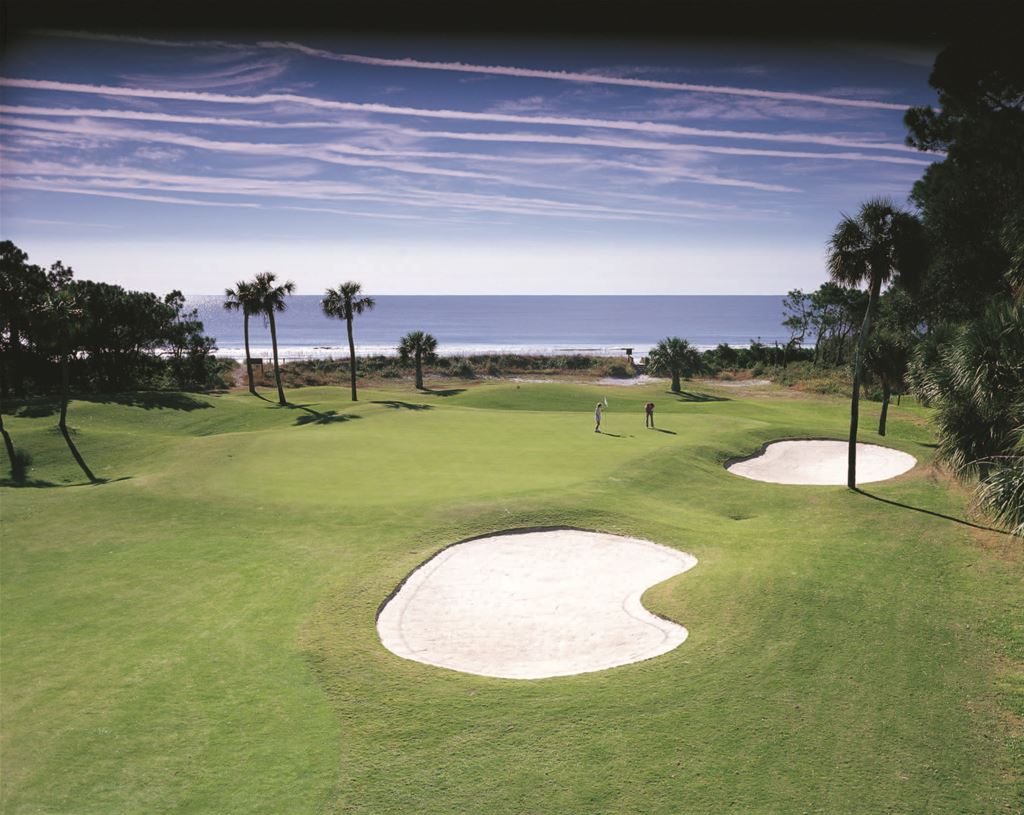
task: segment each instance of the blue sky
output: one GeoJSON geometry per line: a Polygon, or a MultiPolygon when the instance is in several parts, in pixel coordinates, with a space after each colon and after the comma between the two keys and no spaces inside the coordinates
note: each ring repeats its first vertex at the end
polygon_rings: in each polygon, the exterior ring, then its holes
{"type": "Polygon", "coordinates": [[[759,294],[814,287],[824,279],[824,243],[839,217],[870,196],[886,194],[900,204],[933,157],[903,147],[905,106],[934,103],[927,79],[935,53],[919,47],[832,42],[774,43],[358,38],[162,40],[51,30],[19,41],[4,57],[0,85],[0,129],[3,233],[42,264],[60,258],[86,277],[162,292],[213,293],[262,269],[274,271],[311,295],[351,277],[375,293],[759,294]]]}

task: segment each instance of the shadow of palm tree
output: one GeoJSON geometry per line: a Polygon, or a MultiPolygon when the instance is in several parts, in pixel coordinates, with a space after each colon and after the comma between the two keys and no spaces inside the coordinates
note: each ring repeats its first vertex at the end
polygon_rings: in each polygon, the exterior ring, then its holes
{"type": "Polygon", "coordinates": [[[386,406],[393,409],[404,409],[417,411],[424,410],[430,410],[434,407],[427,404],[413,403],[397,400],[374,400],[370,404],[378,404],[386,406]]]}
{"type": "Polygon", "coordinates": [[[465,392],[466,388],[435,389],[424,388],[422,391],[423,393],[435,396],[446,397],[454,396],[465,392]]]}
{"type": "Polygon", "coordinates": [[[953,522],[962,525],[985,531],[993,532],[1005,535],[1010,535],[1007,531],[979,524],[963,519],[919,507],[914,506],[878,496],[867,492],[860,488],[855,488],[854,492],[858,493],[870,499],[901,508],[925,514],[953,522]]]}
{"type": "Polygon", "coordinates": [[[686,402],[718,402],[731,401],[729,397],[724,397],[703,393],[687,391],[671,392],[673,391],[665,391],[666,395],[676,398],[677,401],[686,402]]]}
{"type": "Polygon", "coordinates": [[[83,486],[96,486],[130,480],[132,476],[123,476],[116,478],[97,478],[92,481],[83,481],[68,483],[58,483],[40,479],[27,479],[23,481],[15,481],[9,478],[0,479],[0,486],[20,488],[63,488],[83,486]]]}
{"type": "Polygon", "coordinates": [[[324,424],[338,423],[363,418],[357,414],[340,414],[334,409],[322,412],[317,411],[305,405],[295,405],[289,404],[287,407],[305,411],[306,415],[298,417],[294,423],[295,425],[324,424]]]}

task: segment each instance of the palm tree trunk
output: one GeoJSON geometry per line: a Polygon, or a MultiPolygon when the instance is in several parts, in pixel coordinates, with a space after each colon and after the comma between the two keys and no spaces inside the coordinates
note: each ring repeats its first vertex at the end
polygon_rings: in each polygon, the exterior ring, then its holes
{"type": "Polygon", "coordinates": [[[419,390],[423,390],[422,363],[421,354],[418,350],[415,355],[415,387],[419,390]]]}
{"type": "Polygon", "coordinates": [[[287,405],[281,381],[278,356],[278,351],[276,335],[276,325],[272,309],[267,311],[268,315],[272,340],[273,358],[276,384],[279,397],[279,403],[282,407],[287,405]]]}
{"type": "Polygon", "coordinates": [[[856,347],[854,359],[854,372],[851,405],[851,418],[848,453],[848,489],[856,489],[856,450],[859,415],[859,400],[861,369],[868,332],[870,331],[873,306],[877,298],[881,283],[880,277],[872,279],[867,307],[859,338],[856,347]]]}
{"type": "Polygon", "coordinates": [[[249,392],[256,396],[256,391],[253,376],[253,371],[250,348],[249,327],[249,313],[244,313],[244,337],[248,385],[249,392]]]}
{"type": "Polygon", "coordinates": [[[59,428],[75,460],[91,483],[97,483],[98,480],[85,462],[73,441],[67,428],[66,420],[69,397],[69,367],[67,354],[63,354],[61,360],[61,406],[59,422],[59,428]]]}
{"type": "Polygon", "coordinates": [[[672,370],[672,379],[671,388],[672,392],[677,393],[681,392],[680,374],[678,370],[672,370]]]}
{"type": "Polygon", "coordinates": [[[882,378],[883,398],[878,431],[879,435],[884,437],[886,434],[886,426],[887,412],[889,405],[891,394],[891,390],[888,377],[883,375],[882,378]]]}
{"type": "Polygon", "coordinates": [[[12,476],[13,478],[15,466],[15,450],[12,439],[3,424],[2,415],[0,415],[0,434],[2,434],[6,451],[11,467],[12,476]]]}
{"type": "Polygon", "coordinates": [[[348,340],[350,352],[350,367],[351,401],[357,401],[356,368],[356,360],[354,347],[353,328],[353,323],[351,313],[346,319],[348,340]]]}
{"type": "MultiPolygon", "coordinates": [[[[9,323],[10,343],[10,357],[11,377],[15,393],[25,397],[24,377],[21,365],[21,355],[20,332],[19,327],[13,318],[9,323]]],[[[4,395],[6,395],[7,389],[5,380],[4,395]]]]}

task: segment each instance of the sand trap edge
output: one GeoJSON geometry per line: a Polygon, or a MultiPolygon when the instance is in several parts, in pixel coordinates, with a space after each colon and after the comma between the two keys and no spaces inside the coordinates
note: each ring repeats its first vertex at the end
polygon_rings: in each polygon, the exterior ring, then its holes
{"type": "MultiPolygon", "coordinates": [[[[375,612],[375,629],[384,610],[415,574],[449,550],[462,544],[494,537],[560,531],[578,532],[625,537],[633,537],[627,534],[567,525],[545,525],[541,526],[519,527],[482,533],[448,543],[415,566],[403,577],[380,603],[375,612]]],[[[689,629],[667,616],[647,608],[641,601],[641,597],[648,590],[666,581],[661,581],[648,587],[635,598],[642,612],[667,623],[682,631],[682,637],[679,643],[665,651],[654,653],[632,662],[618,663],[581,672],[577,671],[533,678],[502,677],[464,669],[458,669],[419,660],[398,654],[382,643],[378,632],[378,641],[386,651],[396,657],[443,670],[502,681],[525,681],[534,682],[590,674],[641,663],[670,652],[689,639],[689,629]]],[[[692,563],[681,572],[666,579],[672,579],[686,573],[699,564],[699,559],[690,553],[643,538],[637,538],[642,541],[673,550],[692,559],[692,563]]]]}
{"type": "MultiPolygon", "coordinates": [[[[777,443],[813,441],[835,442],[848,445],[849,439],[837,439],[833,437],[815,437],[800,436],[796,437],[786,437],[767,441],[760,445],[757,451],[749,455],[732,457],[723,462],[723,468],[731,475],[753,481],[781,486],[816,487],[824,487],[847,486],[842,483],[820,484],[793,482],[783,482],[769,481],[731,472],[730,468],[739,463],[750,461],[765,455],[768,448],[777,443]]],[[[909,469],[881,479],[871,479],[862,483],[878,483],[891,480],[907,474],[916,468],[920,463],[919,459],[911,454],[897,448],[858,440],[857,446],[875,447],[888,450],[908,456],[915,462],[909,469]]],[[[858,486],[862,482],[858,479],[858,486]]]]}
{"type": "Polygon", "coordinates": [[[727,471],[735,464],[755,459],[764,456],[768,447],[777,443],[791,441],[835,441],[848,443],[848,439],[837,439],[833,437],[817,437],[799,436],[797,437],[786,437],[769,440],[761,444],[759,448],[753,453],[745,455],[735,456],[726,459],[722,466],[727,471]]]}
{"type": "Polygon", "coordinates": [[[564,525],[552,525],[548,526],[520,527],[478,534],[446,544],[410,570],[383,600],[377,607],[374,620],[378,621],[384,609],[402,589],[414,574],[448,550],[456,546],[474,541],[501,535],[515,535],[556,531],[569,531],[586,532],[596,534],[620,534],[564,525]]]}

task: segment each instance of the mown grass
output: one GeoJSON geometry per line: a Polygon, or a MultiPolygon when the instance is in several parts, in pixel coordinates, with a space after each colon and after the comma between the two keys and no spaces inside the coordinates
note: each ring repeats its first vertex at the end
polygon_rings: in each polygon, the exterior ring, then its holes
{"type": "MultiPolygon", "coordinates": [[[[462,386],[435,393],[368,389],[354,405],[343,388],[304,388],[287,409],[242,393],[166,397],[130,395],[72,403],[70,418],[80,450],[105,484],[85,486],[44,404],[4,416],[16,445],[34,455],[29,483],[59,485],[2,489],[2,809],[11,813],[217,813],[884,812],[1011,813],[1021,804],[1022,559],[1020,542],[951,519],[968,519],[961,494],[931,466],[931,438],[920,407],[891,407],[887,444],[918,456],[918,469],[865,490],[889,503],[838,488],[767,485],[730,476],[721,463],[777,437],[844,435],[848,409],[842,400],[765,394],[756,398],[694,385],[679,399],[658,387],[626,389],[525,383],[462,386]],[[373,626],[377,606],[410,570],[450,541],[495,530],[537,525],[569,525],[638,535],[694,553],[699,566],[646,592],[646,606],[689,627],[689,641],[664,657],[599,673],[531,682],[478,678],[403,660],[382,649],[373,626]],[[607,436],[592,433],[592,405],[608,395],[607,436]],[[660,433],[643,428],[642,404],[655,400],[660,433]]],[[[863,440],[875,441],[873,410],[865,410],[863,440]]]]}

